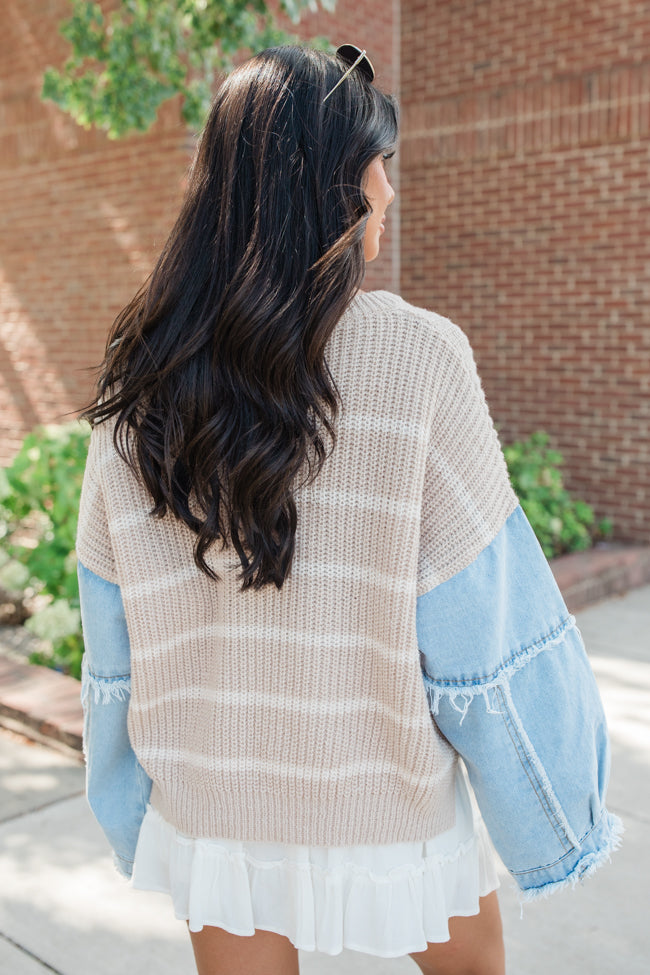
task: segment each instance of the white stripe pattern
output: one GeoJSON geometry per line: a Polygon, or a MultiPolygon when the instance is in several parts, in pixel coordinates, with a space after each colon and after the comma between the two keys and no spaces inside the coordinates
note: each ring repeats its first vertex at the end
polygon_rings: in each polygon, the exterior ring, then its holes
{"type": "Polygon", "coordinates": [[[148,509],[137,509],[113,518],[110,522],[110,530],[113,535],[143,527],[153,520],[148,509]]]}
{"type": "Polygon", "coordinates": [[[338,582],[361,583],[382,588],[386,591],[410,595],[415,593],[416,585],[416,579],[404,579],[366,567],[341,563],[333,563],[319,562],[295,558],[291,572],[297,577],[301,576],[338,582]]]}
{"type": "Polygon", "coordinates": [[[142,580],[135,583],[122,585],[122,595],[125,600],[134,600],[164,592],[182,584],[200,578],[199,569],[192,563],[182,568],[177,569],[163,575],[142,580]]]}
{"type": "Polygon", "coordinates": [[[428,725],[429,719],[421,713],[413,714],[403,713],[382,705],[377,706],[377,702],[367,697],[336,701],[313,698],[297,698],[258,690],[238,692],[189,686],[185,689],[178,689],[142,700],[131,699],[131,711],[143,713],[167,704],[200,701],[216,706],[241,706],[253,709],[260,706],[267,706],[275,709],[307,715],[342,716],[375,710],[379,716],[388,718],[391,722],[407,729],[421,729],[424,720],[428,725]]]}
{"type": "Polygon", "coordinates": [[[360,491],[325,489],[310,485],[308,491],[308,498],[324,506],[339,507],[349,507],[355,510],[365,510],[416,521],[420,518],[420,506],[416,504],[405,504],[391,498],[360,491]]]}
{"type": "Polygon", "coordinates": [[[394,648],[366,633],[324,631],[316,632],[312,629],[300,629],[287,626],[268,624],[245,624],[223,621],[177,632],[172,638],[152,644],[142,643],[138,651],[138,659],[145,661],[187,646],[191,646],[199,639],[222,639],[232,645],[241,640],[246,644],[253,642],[273,644],[282,643],[326,650],[348,648],[375,652],[396,663],[404,662],[410,667],[410,662],[405,660],[403,648],[399,647],[394,648]]]}
{"type": "MultiPolygon", "coordinates": [[[[417,522],[420,516],[420,507],[415,504],[404,504],[391,498],[360,491],[323,489],[311,485],[296,492],[297,497],[303,495],[311,502],[313,501],[324,506],[339,508],[346,507],[356,511],[363,510],[406,519],[417,522]]],[[[149,509],[141,509],[128,512],[112,519],[110,523],[110,530],[113,535],[143,527],[152,520],[149,509]]]]}
{"type": "MultiPolygon", "coordinates": [[[[329,563],[303,559],[295,557],[292,567],[292,574],[294,578],[322,579],[331,582],[353,584],[364,584],[381,588],[387,591],[413,596],[416,590],[416,579],[404,579],[366,567],[341,563],[329,563]]],[[[124,585],[121,590],[125,600],[135,600],[165,592],[183,583],[194,580],[201,581],[199,570],[192,564],[183,568],[155,577],[124,585]]]]}
{"type": "Polygon", "coordinates": [[[436,770],[419,775],[410,773],[400,764],[382,759],[365,759],[332,768],[316,769],[313,765],[303,766],[284,761],[271,762],[254,756],[247,756],[245,760],[230,759],[184,750],[143,746],[141,753],[143,763],[161,763],[168,767],[182,765],[200,769],[208,767],[223,772],[257,772],[290,780],[299,779],[318,782],[339,782],[362,776],[366,779],[371,776],[385,779],[386,775],[397,775],[400,780],[418,788],[435,778],[436,770]]]}
{"type": "Polygon", "coordinates": [[[339,420],[341,428],[346,428],[366,434],[389,434],[401,439],[406,438],[421,444],[426,444],[429,436],[427,427],[422,424],[401,420],[389,415],[375,414],[348,413],[344,410],[341,414],[339,420]]]}

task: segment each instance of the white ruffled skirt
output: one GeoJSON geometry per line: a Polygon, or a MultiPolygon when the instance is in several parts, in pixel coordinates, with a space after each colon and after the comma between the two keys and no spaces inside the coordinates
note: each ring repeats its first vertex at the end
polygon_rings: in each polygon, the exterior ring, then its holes
{"type": "Polygon", "coordinates": [[[140,831],[131,886],[170,894],[177,919],[189,921],[190,931],[199,931],[205,925],[220,927],[236,935],[251,936],[257,928],[283,934],[299,949],[336,955],[345,948],[383,957],[397,957],[426,949],[427,943],[449,940],[448,919],[452,917],[478,914],[480,897],[499,887],[495,854],[481,818],[474,812],[464,775],[459,770],[456,787],[456,822],[453,828],[430,840],[370,846],[324,847],[217,839],[196,839],[181,834],[149,804],[140,831]]]}

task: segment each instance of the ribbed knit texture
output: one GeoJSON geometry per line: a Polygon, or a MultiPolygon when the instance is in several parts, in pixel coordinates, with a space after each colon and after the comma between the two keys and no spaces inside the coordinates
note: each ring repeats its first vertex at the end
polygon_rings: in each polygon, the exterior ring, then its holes
{"type": "Polygon", "coordinates": [[[298,524],[294,562],[282,590],[239,591],[237,554],[216,544],[207,559],[223,580],[214,583],[195,567],[192,556],[194,536],[181,521],[150,518],[151,500],[112,446],[112,421],[93,430],[80,508],[77,553],[84,566],[121,587],[131,644],[133,686],[127,727],[136,756],[154,783],[151,802],[169,822],[188,835],[330,846],[389,843],[430,838],[453,825],[455,754],[431,719],[421,673],[416,630],[416,597],[465,568],[490,543],[517,504],[465,335],[449,321],[386,292],[358,293],[331,335],[326,356],[343,401],[336,423],[338,443],[314,482],[297,490],[298,524]]]}

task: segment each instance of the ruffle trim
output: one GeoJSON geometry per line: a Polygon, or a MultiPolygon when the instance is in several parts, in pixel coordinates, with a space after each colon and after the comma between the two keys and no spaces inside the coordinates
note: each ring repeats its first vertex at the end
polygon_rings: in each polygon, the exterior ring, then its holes
{"type": "Polygon", "coordinates": [[[189,922],[190,931],[199,931],[205,925],[221,927],[236,935],[250,936],[259,928],[285,935],[298,949],[336,955],[346,948],[381,957],[397,957],[426,949],[427,942],[443,942],[449,939],[448,917],[476,915],[480,898],[499,886],[494,854],[483,822],[474,823],[468,795],[455,827],[440,836],[423,843],[402,843],[379,846],[325,848],[223,840],[192,839],[178,832],[149,804],[137,846],[132,886],[137,889],[157,890],[171,895],[176,917],[189,922]]]}

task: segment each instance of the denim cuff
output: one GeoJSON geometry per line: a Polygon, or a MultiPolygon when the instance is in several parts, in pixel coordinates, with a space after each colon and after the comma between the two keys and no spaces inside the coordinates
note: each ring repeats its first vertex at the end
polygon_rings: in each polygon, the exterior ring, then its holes
{"type": "Polygon", "coordinates": [[[133,861],[125,858],[113,851],[113,863],[118,873],[125,879],[130,880],[133,872],[133,861]]]}
{"type": "Polygon", "coordinates": [[[610,813],[605,808],[598,822],[580,841],[580,845],[553,863],[534,869],[511,873],[520,888],[519,896],[522,902],[543,898],[569,885],[573,887],[589,877],[601,866],[610,860],[610,855],[620,846],[624,827],[619,817],[610,813]]]}

